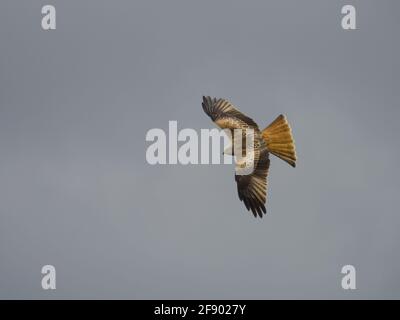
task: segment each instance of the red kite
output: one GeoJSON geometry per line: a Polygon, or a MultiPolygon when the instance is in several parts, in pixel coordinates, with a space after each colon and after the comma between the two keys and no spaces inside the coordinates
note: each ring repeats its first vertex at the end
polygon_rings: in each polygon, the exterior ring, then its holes
{"type": "Polygon", "coordinates": [[[284,115],[280,115],[267,127],[261,131],[253,120],[242,113],[238,110],[228,101],[224,99],[219,99],[203,96],[203,101],[202,106],[205,112],[212,120],[216,125],[223,129],[229,129],[233,135],[234,129],[240,129],[245,132],[248,128],[254,130],[254,169],[250,175],[241,175],[235,174],[239,199],[244,202],[247,210],[251,210],[255,217],[262,217],[266,212],[266,197],[267,177],[270,164],[269,155],[270,153],[280,158],[285,161],[293,167],[296,167],[296,153],[294,141],[289,123],[284,115]]]}

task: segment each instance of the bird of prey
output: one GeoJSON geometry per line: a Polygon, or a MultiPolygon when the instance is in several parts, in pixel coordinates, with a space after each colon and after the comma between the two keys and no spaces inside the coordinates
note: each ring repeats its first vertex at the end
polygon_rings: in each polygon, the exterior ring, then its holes
{"type": "MultiPolygon", "coordinates": [[[[280,158],[293,167],[296,167],[296,153],[294,141],[290,127],[285,115],[280,115],[268,126],[264,129],[260,130],[257,124],[250,118],[242,113],[227,100],[208,97],[203,97],[202,107],[206,114],[211,118],[214,123],[222,129],[228,129],[232,133],[231,138],[235,129],[240,129],[244,132],[249,129],[252,129],[254,142],[254,168],[250,174],[242,175],[235,174],[239,199],[244,202],[247,210],[251,210],[254,216],[258,216],[262,218],[266,211],[265,204],[266,200],[267,177],[270,164],[269,155],[270,153],[280,158]]],[[[234,155],[233,149],[228,152],[234,155]]],[[[236,162],[236,168],[239,163],[236,162]]]]}

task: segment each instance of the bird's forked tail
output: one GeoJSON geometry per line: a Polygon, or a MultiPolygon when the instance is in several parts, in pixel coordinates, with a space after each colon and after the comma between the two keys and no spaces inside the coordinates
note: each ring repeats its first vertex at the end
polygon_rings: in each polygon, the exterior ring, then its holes
{"type": "Polygon", "coordinates": [[[285,116],[280,114],[271,124],[262,131],[262,136],[267,146],[268,151],[278,157],[285,161],[295,168],[296,164],[296,154],[295,145],[290,126],[285,116]]]}

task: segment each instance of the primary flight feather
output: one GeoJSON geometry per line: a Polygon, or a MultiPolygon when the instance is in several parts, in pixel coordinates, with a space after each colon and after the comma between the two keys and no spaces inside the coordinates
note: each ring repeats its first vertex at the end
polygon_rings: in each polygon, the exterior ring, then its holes
{"type": "MultiPolygon", "coordinates": [[[[261,217],[266,213],[266,209],[265,205],[266,201],[267,177],[270,164],[269,153],[270,153],[282,159],[294,167],[296,166],[296,154],[294,141],[288,121],[284,115],[280,115],[267,127],[261,131],[258,126],[253,120],[242,113],[228,101],[224,99],[219,99],[203,96],[202,107],[206,114],[211,118],[214,123],[222,129],[228,129],[232,131],[236,129],[240,129],[245,133],[247,129],[252,129],[254,133],[254,168],[250,175],[241,175],[235,174],[239,199],[244,202],[247,210],[251,210],[255,217],[261,217]]],[[[236,166],[240,165],[237,162],[236,166]]]]}

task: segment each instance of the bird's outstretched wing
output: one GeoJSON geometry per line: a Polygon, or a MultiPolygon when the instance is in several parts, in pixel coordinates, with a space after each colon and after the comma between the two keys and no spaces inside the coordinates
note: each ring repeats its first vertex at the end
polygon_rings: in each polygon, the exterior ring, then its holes
{"type": "Polygon", "coordinates": [[[212,98],[208,96],[207,97],[203,96],[203,101],[202,105],[205,112],[214,122],[220,118],[227,117],[235,118],[240,120],[247,124],[249,127],[258,128],[257,124],[253,120],[242,113],[238,110],[228,101],[224,99],[220,99],[212,98]]]}
{"type": "Polygon", "coordinates": [[[265,205],[266,199],[267,177],[270,164],[269,155],[268,151],[264,148],[265,149],[260,152],[260,156],[252,174],[248,175],[235,175],[235,179],[237,183],[238,193],[239,199],[244,202],[245,205],[248,210],[251,210],[255,217],[261,217],[266,213],[266,209],[265,205]]]}

